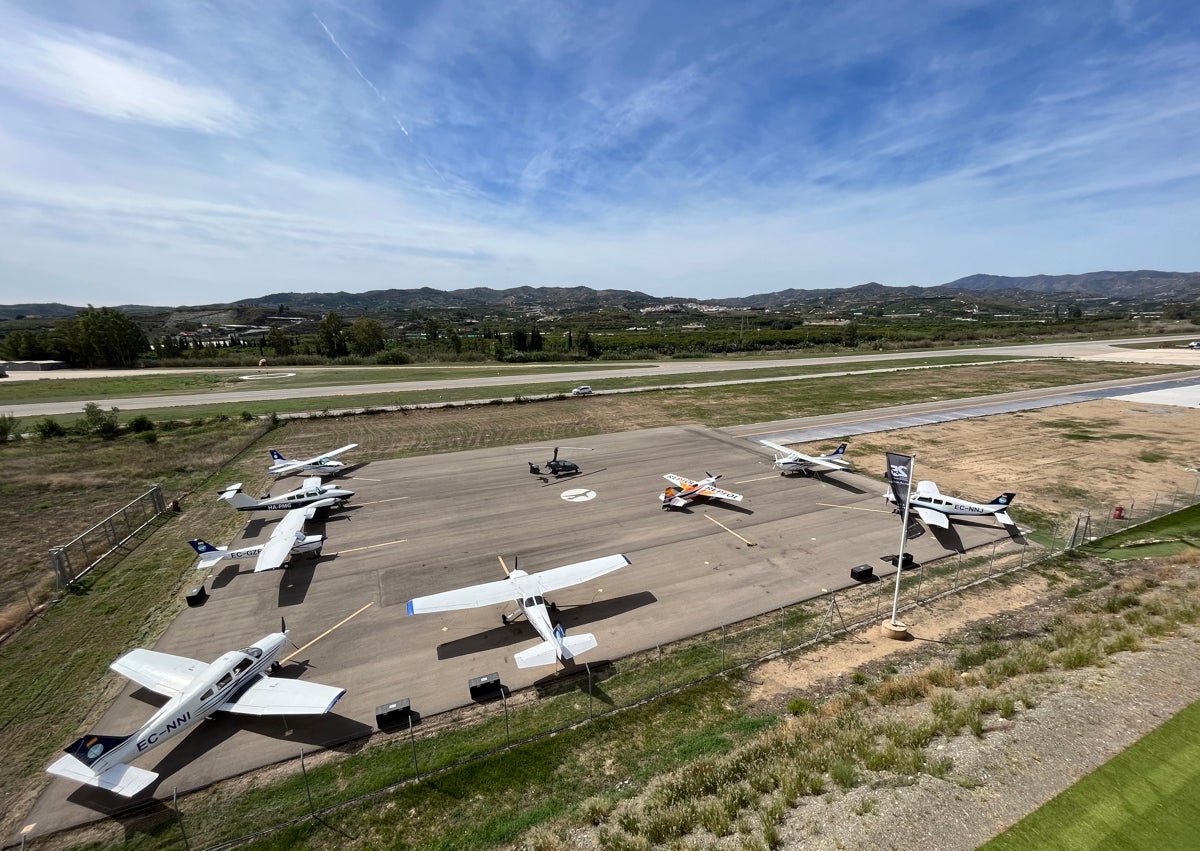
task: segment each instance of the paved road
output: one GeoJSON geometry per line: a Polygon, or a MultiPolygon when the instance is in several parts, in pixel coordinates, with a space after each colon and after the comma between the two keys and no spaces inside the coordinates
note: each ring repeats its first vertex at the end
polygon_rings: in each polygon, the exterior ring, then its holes
{"type": "MultiPolygon", "coordinates": [[[[267,381],[248,381],[245,390],[134,397],[86,398],[69,401],[6,405],[5,412],[17,417],[52,416],[79,412],[85,402],[95,402],[105,409],[116,407],[124,411],[171,407],[219,404],[237,405],[252,402],[293,399],[316,393],[323,397],[353,396],[366,394],[522,385],[558,385],[552,392],[565,392],[572,386],[608,378],[661,377],[667,385],[671,376],[686,374],[708,374],[738,370],[795,368],[797,376],[814,366],[871,364],[923,357],[969,356],[984,359],[1000,356],[1041,358],[1054,357],[1136,362],[1194,364],[1200,369],[1200,351],[1178,347],[1155,350],[1121,348],[1118,344],[1161,342],[1167,345],[1170,338],[1126,338],[1105,342],[1071,342],[962,348],[927,351],[844,355],[814,358],[678,361],[616,366],[610,369],[532,374],[506,371],[496,376],[324,386],[313,388],[270,388],[267,381]]],[[[320,371],[296,369],[300,374],[316,374],[320,371]]],[[[63,372],[55,372],[54,379],[66,378],[63,372]]]]}

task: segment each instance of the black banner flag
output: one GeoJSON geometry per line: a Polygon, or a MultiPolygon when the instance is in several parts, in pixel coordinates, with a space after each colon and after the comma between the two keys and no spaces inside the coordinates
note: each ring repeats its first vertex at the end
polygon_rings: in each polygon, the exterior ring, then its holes
{"type": "Polygon", "coordinates": [[[886,478],[890,481],[894,503],[903,510],[909,497],[913,467],[913,456],[890,452],[886,452],[887,468],[886,478]]]}

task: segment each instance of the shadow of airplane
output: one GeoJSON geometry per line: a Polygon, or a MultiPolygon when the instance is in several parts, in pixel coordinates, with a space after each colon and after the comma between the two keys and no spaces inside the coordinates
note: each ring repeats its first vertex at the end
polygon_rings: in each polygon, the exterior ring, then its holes
{"type": "Polygon", "coordinates": [[[867,490],[858,487],[844,480],[832,477],[828,474],[823,473],[818,473],[808,478],[816,478],[821,482],[856,495],[861,495],[867,493],[867,490]]]}
{"type": "MultiPolygon", "coordinates": [[[[507,647],[516,644],[537,639],[539,635],[526,621],[522,620],[442,643],[437,646],[437,657],[442,660],[471,655],[479,652],[507,647]]],[[[644,591],[632,594],[578,605],[564,604],[552,612],[552,618],[566,629],[602,620],[655,603],[657,599],[652,592],[644,591]]]]}

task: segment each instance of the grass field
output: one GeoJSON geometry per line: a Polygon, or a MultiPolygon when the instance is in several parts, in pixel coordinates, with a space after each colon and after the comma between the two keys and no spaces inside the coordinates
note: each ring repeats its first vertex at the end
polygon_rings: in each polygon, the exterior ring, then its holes
{"type": "Polygon", "coordinates": [[[1193,704],[1134,745],[1080,781],[986,845],[986,851],[1030,851],[1046,849],[1103,849],[1107,851],[1196,848],[1200,831],[1200,797],[1195,792],[1200,779],[1200,702],[1193,704]]]}

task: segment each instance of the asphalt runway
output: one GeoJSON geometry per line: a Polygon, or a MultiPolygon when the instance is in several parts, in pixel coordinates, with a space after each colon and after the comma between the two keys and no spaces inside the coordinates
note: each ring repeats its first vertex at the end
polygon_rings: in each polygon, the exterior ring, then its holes
{"type": "MultiPolygon", "coordinates": [[[[302,646],[353,614],[362,611],[299,654],[281,673],[348,689],[330,716],[301,719],[249,719],[221,714],[136,761],[161,777],[142,797],[162,798],[373,731],[376,707],[405,697],[423,718],[470,703],[469,679],[494,672],[514,691],[549,675],[552,668],[517,669],[511,655],[540,641],[528,624],[501,625],[502,606],[440,614],[407,616],[409,598],[504,577],[497,556],[530,573],[612,553],[626,553],[633,564],[600,580],[551,594],[568,634],[593,631],[600,645],[585,658],[616,659],[849,585],[849,568],[870,562],[881,576],[894,572],[882,559],[898,550],[900,520],[884,505],[879,481],[846,473],[817,478],[783,477],[771,469],[772,454],[761,446],[717,431],[685,426],[592,437],[561,456],[579,463],[584,474],[559,480],[531,475],[527,462],[544,463],[550,450],[510,447],[370,463],[338,481],[357,492],[351,506],[323,523],[328,536],[322,558],[255,575],[252,561],[217,566],[205,582],[211,596],[202,607],[184,609],[154,649],[207,661],[277,630],[284,616],[293,641],[302,646]],[[663,511],[657,497],[665,486],[664,472],[700,479],[707,471],[722,474],[721,486],[746,495],[743,504],[697,504],[684,511],[663,511]]],[[[34,835],[86,822],[128,806],[127,800],[55,777],[30,814],[34,835]]],[[[91,731],[117,735],[136,730],[161,702],[157,697],[130,685],[91,731]]],[[[265,540],[280,514],[255,512],[235,545],[265,540]]],[[[1007,538],[1007,531],[986,524],[957,526],[968,548],[1007,538]]],[[[919,562],[948,554],[930,534],[908,547],[919,562]]],[[[299,480],[271,483],[280,494],[299,480]]]]}

